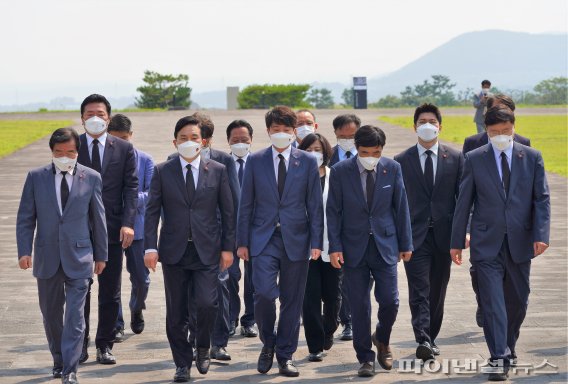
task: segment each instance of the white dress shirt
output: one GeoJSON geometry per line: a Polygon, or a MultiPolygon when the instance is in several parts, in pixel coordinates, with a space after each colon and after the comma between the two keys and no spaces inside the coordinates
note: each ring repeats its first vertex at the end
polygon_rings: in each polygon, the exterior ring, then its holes
{"type": "MultiPolygon", "coordinates": [[[[496,148],[491,145],[493,149],[494,154],[500,179],[501,181],[502,179],[501,155],[502,151],[496,148]]],[[[509,148],[502,152],[506,155],[509,168],[511,171],[512,159],[512,155],[513,147],[512,144],[509,148]]]]}
{"type": "MultiPolygon", "coordinates": [[[[342,161],[347,159],[346,153],[338,144],[337,149],[338,153],[338,157],[339,161],[342,161]]],[[[356,147],[354,147],[348,152],[352,152],[351,153],[350,159],[351,158],[358,154],[357,153],[356,147]]]]}
{"type": "MultiPolygon", "coordinates": [[[[101,163],[101,168],[102,170],[102,165],[104,154],[104,152],[106,141],[108,134],[106,131],[104,134],[97,139],[99,141],[98,148],[99,146],[99,151],[101,163]]],[[[87,143],[89,154],[89,156],[92,162],[92,154],[93,142],[94,138],[92,137],[87,133],[86,135],[87,143]]]]}
{"type": "Polygon", "coordinates": [[[243,166],[243,172],[244,172],[248,158],[250,152],[241,158],[232,153],[231,154],[232,157],[235,163],[235,165],[237,172],[238,173],[240,165],[238,161],[240,159],[244,160],[243,161],[242,168],[243,166]]]}
{"type": "MultiPolygon", "coordinates": [[[[63,214],[63,212],[61,202],[61,184],[63,176],[60,170],[56,167],[55,168],[56,171],[55,176],[55,184],[56,196],[59,209],[60,213],[63,214]]],[[[72,187],[73,181],[73,176],[75,171],[75,167],[74,169],[68,172],[65,177],[68,185],[69,191],[70,192],[72,187]]]]}
{"type": "MultiPolygon", "coordinates": [[[[428,150],[432,151],[432,154],[430,155],[432,159],[433,167],[433,171],[434,181],[436,177],[437,165],[439,143],[437,142],[428,150]]],[[[425,171],[425,163],[428,156],[425,152],[429,149],[424,148],[420,143],[417,143],[417,148],[418,150],[421,167],[423,174],[425,171]]]]}
{"type": "Polygon", "coordinates": [[[283,155],[285,162],[286,169],[288,170],[289,166],[289,160],[291,153],[291,145],[281,153],[279,153],[272,145],[272,152],[273,158],[274,168],[276,179],[276,183],[278,183],[278,170],[280,159],[279,154],[283,155]]]}
{"type": "Polygon", "coordinates": [[[187,170],[186,166],[189,164],[191,165],[192,175],[193,173],[194,185],[197,190],[197,188],[199,175],[199,168],[201,159],[201,155],[199,155],[190,163],[189,163],[181,156],[179,156],[180,161],[185,182],[187,175],[187,170]]]}

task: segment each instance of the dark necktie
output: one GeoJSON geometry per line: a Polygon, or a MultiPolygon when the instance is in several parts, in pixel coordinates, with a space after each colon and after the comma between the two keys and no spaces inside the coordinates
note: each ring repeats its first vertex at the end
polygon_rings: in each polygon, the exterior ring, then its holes
{"type": "Polygon", "coordinates": [[[425,161],[424,174],[424,175],[426,183],[429,193],[432,193],[433,188],[434,184],[434,180],[433,161],[431,156],[433,152],[430,150],[425,151],[427,157],[425,161]]]}
{"type": "Polygon", "coordinates": [[[284,189],[286,176],[286,168],[284,156],[281,154],[277,155],[280,159],[278,167],[278,186],[279,196],[282,197],[284,189]]]}
{"type": "Polygon", "coordinates": [[[353,154],[349,151],[347,151],[346,154],[346,158],[349,159],[352,155],[353,154]]]}
{"type": "Polygon", "coordinates": [[[371,210],[374,194],[374,186],[375,182],[373,178],[373,170],[366,170],[367,174],[366,179],[366,188],[367,202],[369,210],[371,210]]]}
{"type": "Polygon", "coordinates": [[[236,160],[239,163],[238,176],[239,185],[242,186],[243,177],[244,171],[244,160],[241,158],[240,158],[236,160]]]}
{"type": "Polygon", "coordinates": [[[96,170],[97,172],[101,173],[101,162],[99,148],[98,146],[99,142],[96,138],[92,142],[92,150],[91,161],[92,169],[96,170]]]}
{"type": "Polygon", "coordinates": [[[195,184],[192,171],[192,168],[190,164],[187,164],[186,167],[187,170],[185,182],[188,196],[189,197],[190,205],[192,202],[194,197],[195,191],[195,184]]]}
{"type": "Polygon", "coordinates": [[[62,212],[64,211],[69,195],[69,187],[66,178],[67,171],[63,171],[61,172],[62,178],[60,187],[61,207],[62,212]]]}
{"type": "Polygon", "coordinates": [[[510,170],[506,155],[503,151],[501,154],[502,181],[503,185],[506,195],[510,194],[509,193],[510,179],[510,170]]]}

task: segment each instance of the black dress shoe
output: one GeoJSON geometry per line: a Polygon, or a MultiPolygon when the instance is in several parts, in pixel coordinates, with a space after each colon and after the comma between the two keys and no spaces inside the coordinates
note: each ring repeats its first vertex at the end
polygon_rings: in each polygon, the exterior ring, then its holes
{"type": "Polygon", "coordinates": [[[438,346],[433,342],[432,341],[431,346],[434,356],[439,356],[440,354],[440,350],[438,346]]]}
{"type": "Polygon", "coordinates": [[[278,362],[279,368],[279,374],[281,374],[287,377],[297,377],[299,376],[299,372],[293,363],[292,360],[284,360],[278,362]]]}
{"type": "Polygon", "coordinates": [[[483,318],[483,312],[480,306],[478,305],[476,312],[476,322],[478,326],[478,327],[483,328],[484,323],[483,318]]]}
{"type": "Polygon", "coordinates": [[[213,347],[211,348],[211,352],[210,354],[212,359],[223,361],[227,361],[231,360],[231,355],[227,352],[225,347],[213,347]]]}
{"type": "Polygon", "coordinates": [[[105,347],[101,348],[97,348],[97,352],[96,361],[101,364],[107,365],[116,364],[116,360],[110,349],[111,348],[105,347]]]}
{"type": "Polygon", "coordinates": [[[72,372],[71,373],[63,375],[62,378],[62,384],[77,384],[79,383],[77,379],[76,373],[72,372]]]}
{"type": "Polygon", "coordinates": [[[375,369],[374,362],[365,362],[363,363],[362,363],[358,371],[358,376],[361,377],[371,377],[375,375],[375,369]]]}
{"type": "Polygon", "coordinates": [[[333,335],[329,336],[326,336],[324,342],[323,349],[326,350],[330,350],[334,344],[333,335]]]}
{"type": "Polygon", "coordinates": [[[429,343],[425,341],[419,344],[416,350],[416,357],[421,360],[425,362],[429,360],[433,360],[435,359],[433,350],[432,349],[430,343],[429,343]]]}
{"type": "Polygon", "coordinates": [[[272,348],[263,347],[260,354],[258,359],[257,368],[258,372],[264,374],[268,372],[271,368],[273,363],[274,353],[274,349],[272,348]]]}
{"type": "Polygon", "coordinates": [[[209,348],[197,348],[197,354],[195,364],[196,362],[196,367],[199,373],[202,374],[207,374],[210,364],[210,357],[209,348]]]}
{"type": "Polygon", "coordinates": [[[392,352],[389,345],[379,342],[377,338],[375,332],[372,335],[372,343],[376,346],[377,350],[377,360],[382,368],[386,370],[391,370],[393,363],[393,357],[392,352]]]}
{"type": "Polygon", "coordinates": [[[353,340],[352,324],[346,324],[344,327],[343,331],[341,333],[340,340],[346,341],[353,340]]]}
{"type": "Polygon", "coordinates": [[[115,338],[113,342],[116,343],[121,343],[125,340],[124,335],[124,330],[120,328],[117,328],[115,331],[115,338]]]}
{"type": "Polygon", "coordinates": [[[495,373],[490,373],[488,379],[490,381],[506,381],[508,377],[508,373],[506,372],[493,372],[495,373]]]}
{"type": "Polygon", "coordinates": [[[316,353],[309,353],[308,358],[309,361],[312,362],[319,362],[323,361],[323,354],[322,352],[318,352],[316,353]]]}
{"type": "Polygon", "coordinates": [[[230,322],[229,333],[229,337],[231,337],[235,335],[236,331],[236,323],[233,321],[230,322]]]}
{"type": "Polygon", "coordinates": [[[80,364],[86,362],[88,359],[89,358],[88,349],[90,343],[90,339],[89,336],[85,336],[83,342],[82,350],[79,361],[80,364]]]}
{"type": "Polygon", "coordinates": [[[177,367],[174,376],[173,381],[176,382],[188,382],[190,378],[190,375],[188,367],[184,366],[182,367],[177,367]]]}
{"type": "Polygon", "coordinates": [[[61,378],[62,376],[62,372],[63,368],[62,366],[58,366],[54,365],[52,369],[52,374],[53,378],[61,378]]]}
{"type": "Polygon", "coordinates": [[[241,335],[248,338],[257,337],[258,333],[257,332],[254,328],[253,326],[241,326],[241,335]]]}
{"type": "Polygon", "coordinates": [[[130,325],[132,330],[134,334],[139,334],[143,332],[145,325],[144,317],[143,316],[142,311],[138,312],[135,312],[131,313],[131,321],[130,325]]]}

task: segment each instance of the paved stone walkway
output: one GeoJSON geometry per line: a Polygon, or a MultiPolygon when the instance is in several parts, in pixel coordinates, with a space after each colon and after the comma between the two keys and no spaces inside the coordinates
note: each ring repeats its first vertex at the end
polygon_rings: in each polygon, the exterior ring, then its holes
{"type": "MultiPolygon", "coordinates": [[[[3,266],[0,281],[0,383],[34,383],[51,382],[51,357],[48,351],[38,304],[36,283],[30,271],[20,271],[16,263],[15,223],[20,194],[27,170],[51,161],[46,137],[0,161],[0,261],[3,266]]],[[[567,208],[567,179],[550,173],[548,177],[552,195],[552,225],[551,248],[532,263],[532,289],[528,314],[523,326],[517,350],[520,362],[527,365],[531,373],[510,374],[510,381],[522,383],[567,382],[567,208]],[[543,367],[538,375],[535,368],[546,361],[557,367],[543,367]]],[[[356,376],[357,363],[351,342],[337,341],[321,363],[307,362],[308,353],[302,329],[300,336],[300,345],[294,357],[301,372],[300,379],[289,379],[278,376],[276,367],[267,376],[256,373],[256,362],[261,346],[259,338],[247,339],[237,336],[229,340],[228,350],[232,356],[230,364],[213,362],[210,373],[204,376],[192,369],[192,381],[215,383],[268,383],[289,382],[320,383],[371,382],[391,383],[398,382],[431,382],[441,380],[458,383],[469,382],[473,383],[484,382],[486,377],[479,373],[460,374],[452,370],[447,374],[440,366],[430,366],[430,372],[406,373],[400,360],[392,371],[386,372],[377,367],[378,374],[373,379],[361,379],[356,376]]],[[[151,275],[152,283],[145,313],[146,329],[141,335],[135,335],[127,328],[125,341],[113,348],[119,364],[112,366],[102,366],[94,362],[94,345],[89,350],[91,357],[86,364],[80,366],[79,377],[81,383],[168,383],[172,378],[174,367],[165,332],[165,307],[162,274],[160,269],[151,275]]],[[[466,261],[462,267],[452,266],[452,276],[449,284],[444,324],[437,342],[443,353],[438,360],[442,365],[444,359],[458,359],[462,365],[468,359],[482,359],[489,357],[482,330],[475,325],[475,302],[466,261]]],[[[150,154],[158,161],[163,161],[172,150],[173,126],[183,112],[129,113],[134,125],[134,144],[150,154]]],[[[403,266],[399,265],[400,310],[391,340],[396,360],[414,358],[415,344],[411,328],[407,284],[403,266]]],[[[247,119],[256,128],[253,148],[257,150],[268,145],[262,111],[212,111],[211,115],[217,127],[213,147],[228,150],[224,128],[235,118],[247,119]]],[[[377,124],[385,130],[387,137],[385,156],[390,157],[415,143],[415,135],[411,131],[377,121],[379,115],[411,113],[407,111],[356,111],[364,123],[377,124]]],[[[336,115],[344,111],[317,111],[320,130],[327,138],[334,138],[331,122],[336,115]]],[[[0,119],[27,118],[70,118],[79,123],[78,113],[36,115],[0,115],[0,119]]],[[[126,270],[123,279],[123,302],[127,303],[130,284],[126,270]]],[[[96,328],[96,293],[92,305],[91,323],[96,328]]],[[[129,310],[125,308],[125,318],[129,320],[129,310]]],[[[92,292],[97,292],[96,282],[92,292]]]]}

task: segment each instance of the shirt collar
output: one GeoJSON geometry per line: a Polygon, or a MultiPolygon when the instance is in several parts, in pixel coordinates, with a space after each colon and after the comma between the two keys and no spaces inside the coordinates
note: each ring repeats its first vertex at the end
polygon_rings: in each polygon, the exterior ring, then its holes
{"type": "MultiPolygon", "coordinates": [[[[52,163],[52,166],[54,171],[56,175],[61,174],[61,170],[55,166],[56,165],[52,163]]],[[[75,167],[70,171],[68,171],[68,174],[73,176],[74,175],[76,171],[77,165],[75,165],[75,167]]]]}
{"type": "MultiPolygon", "coordinates": [[[[436,156],[438,155],[439,143],[437,140],[436,142],[429,150],[436,156]]],[[[417,147],[419,154],[419,156],[421,156],[428,150],[419,143],[417,143],[417,147]]]]}
{"type": "Polygon", "coordinates": [[[245,156],[241,157],[241,158],[232,153],[231,154],[232,157],[235,162],[237,162],[239,158],[240,159],[241,159],[246,163],[247,160],[250,153],[251,152],[247,152],[247,154],[245,156]]]}
{"type": "MultiPolygon", "coordinates": [[[[504,151],[502,152],[504,152],[509,160],[513,158],[512,157],[513,145],[512,145],[504,151]]],[[[494,152],[495,158],[499,160],[500,160],[501,153],[502,151],[501,151],[493,146],[494,145],[490,144],[494,152]]]]}
{"type": "MultiPolygon", "coordinates": [[[[346,151],[338,145],[337,144],[337,148],[341,157],[346,157],[346,151]]],[[[352,157],[358,154],[356,148],[357,147],[354,147],[348,151],[351,152],[352,156],[350,157],[352,157]]]]}
{"type": "Polygon", "coordinates": [[[272,151],[273,159],[277,159],[279,154],[282,154],[284,157],[286,161],[288,161],[291,153],[291,149],[292,147],[290,144],[283,152],[279,153],[274,147],[275,146],[271,146],[272,151]]]}
{"type": "MultiPolygon", "coordinates": [[[[106,131],[105,133],[97,139],[102,146],[105,147],[105,145],[108,134],[106,131]]],[[[95,139],[87,133],[86,135],[88,147],[89,145],[90,147],[93,141],[95,139]]]]}
{"type": "Polygon", "coordinates": [[[182,168],[184,170],[189,163],[192,167],[192,168],[199,169],[200,164],[201,160],[201,155],[199,155],[190,163],[185,160],[180,154],[179,157],[182,168]]]}

